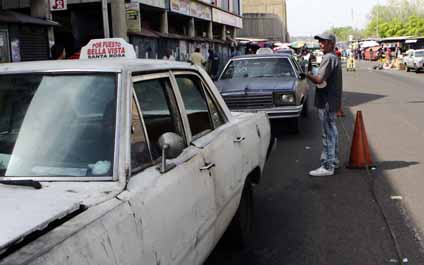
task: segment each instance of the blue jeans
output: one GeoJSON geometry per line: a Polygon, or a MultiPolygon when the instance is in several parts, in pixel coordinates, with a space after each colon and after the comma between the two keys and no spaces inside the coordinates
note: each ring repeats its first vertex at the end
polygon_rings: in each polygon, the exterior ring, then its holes
{"type": "Polygon", "coordinates": [[[321,165],[323,167],[330,170],[335,168],[335,165],[339,163],[338,154],[339,156],[338,137],[338,132],[336,124],[336,112],[330,112],[327,104],[325,109],[318,109],[322,132],[322,139],[323,147],[320,159],[321,165]]]}

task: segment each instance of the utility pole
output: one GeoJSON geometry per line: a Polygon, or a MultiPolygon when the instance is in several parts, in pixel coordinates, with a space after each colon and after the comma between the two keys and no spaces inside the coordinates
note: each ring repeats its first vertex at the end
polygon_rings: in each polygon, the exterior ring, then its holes
{"type": "Polygon", "coordinates": [[[377,38],[378,38],[380,37],[379,32],[379,8],[380,10],[379,0],[377,0],[377,24],[376,28],[377,34],[377,38]]]}
{"type": "Polygon", "coordinates": [[[109,38],[110,36],[109,18],[108,11],[108,4],[107,0],[102,0],[102,10],[103,24],[104,38],[109,38]]]}
{"type": "MultiPolygon", "coordinates": [[[[30,10],[31,8],[31,16],[38,17],[38,18],[52,20],[52,14],[50,10],[49,1],[47,0],[33,0],[29,3],[31,3],[30,10]]],[[[53,27],[48,27],[48,35],[49,45],[53,44],[55,40],[53,27]]]]}
{"type": "Polygon", "coordinates": [[[118,38],[122,38],[128,41],[128,27],[126,21],[126,11],[125,0],[111,0],[111,7],[112,27],[113,31],[112,32],[113,37],[118,38]]]}

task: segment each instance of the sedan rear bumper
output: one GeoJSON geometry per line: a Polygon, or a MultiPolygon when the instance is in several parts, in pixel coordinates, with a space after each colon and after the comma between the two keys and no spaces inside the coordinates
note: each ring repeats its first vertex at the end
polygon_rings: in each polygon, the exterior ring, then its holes
{"type": "Polygon", "coordinates": [[[288,106],[271,108],[257,109],[231,109],[231,111],[238,112],[265,112],[267,115],[269,119],[288,118],[296,118],[300,116],[302,112],[303,108],[303,103],[302,105],[294,106],[288,106]]]}

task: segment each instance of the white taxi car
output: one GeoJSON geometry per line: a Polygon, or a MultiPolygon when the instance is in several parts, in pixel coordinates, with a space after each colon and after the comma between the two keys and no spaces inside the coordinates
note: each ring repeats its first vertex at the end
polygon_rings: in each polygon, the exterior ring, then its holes
{"type": "Polygon", "coordinates": [[[202,264],[232,221],[240,239],[247,239],[251,230],[252,186],[260,180],[270,143],[270,124],[264,113],[248,114],[231,114],[212,81],[202,69],[185,63],[124,58],[126,53],[135,54],[123,41],[105,39],[90,42],[90,52],[84,51],[81,57],[93,59],[4,64],[0,66],[0,264],[66,265],[97,264],[202,264]]]}

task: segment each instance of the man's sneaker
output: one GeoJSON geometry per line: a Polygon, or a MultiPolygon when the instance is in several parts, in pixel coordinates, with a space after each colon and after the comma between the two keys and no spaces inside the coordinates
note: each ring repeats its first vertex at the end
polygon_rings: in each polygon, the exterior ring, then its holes
{"type": "Polygon", "coordinates": [[[323,167],[321,167],[317,169],[309,172],[309,175],[315,177],[327,176],[331,176],[334,175],[334,169],[327,169],[323,167]]]}

